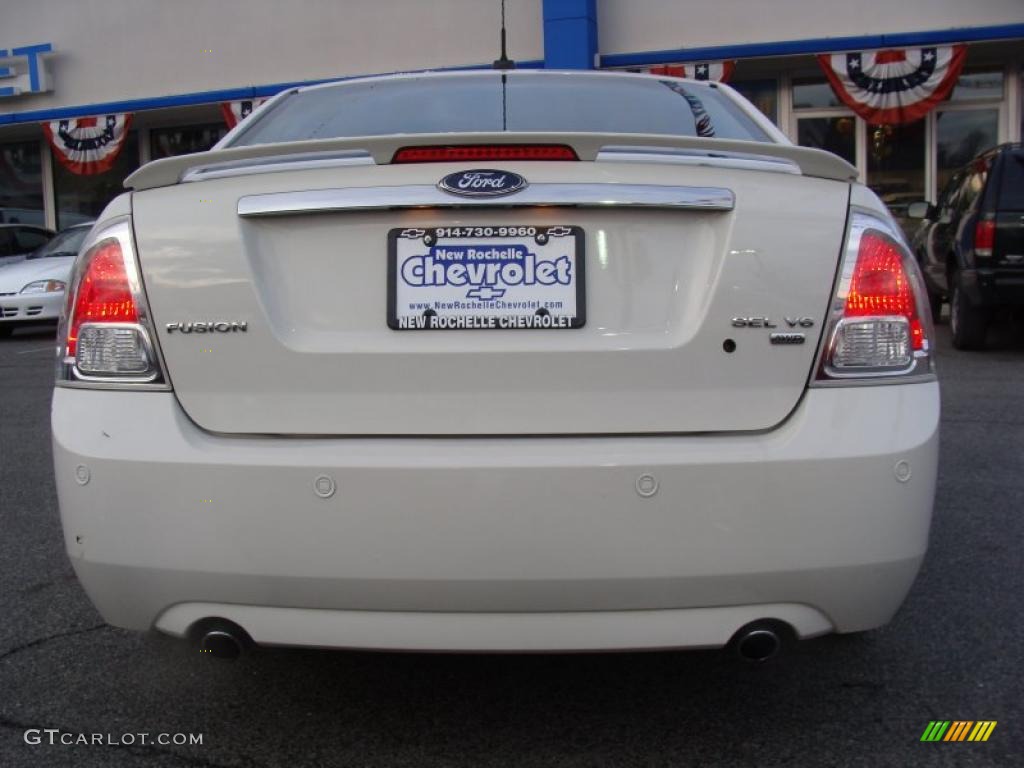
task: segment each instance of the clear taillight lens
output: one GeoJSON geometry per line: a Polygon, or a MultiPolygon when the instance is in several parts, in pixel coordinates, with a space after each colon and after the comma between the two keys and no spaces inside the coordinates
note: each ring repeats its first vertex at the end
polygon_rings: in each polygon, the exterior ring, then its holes
{"type": "Polygon", "coordinates": [[[74,267],[58,334],[57,383],[79,382],[82,386],[89,382],[152,385],[165,386],[166,378],[152,342],[153,335],[148,318],[148,310],[136,260],[129,217],[121,217],[100,225],[90,234],[74,267]]]}
{"type": "Polygon", "coordinates": [[[927,375],[932,374],[931,349],[933,334],[922,281],[918,266],[893,222],[870,212],[856,211],[851,216],[844,255],[830,311],[815,379],[819,383],[831,380],[874,379],[927,375]]]}
{"type": "Polygon", "coordinates": [[[138,325],[97,324],[85,324],[80,331],[75,359],[75,369],[81,374],[92,376],[138,376],[145,375],[156,368],[144,331],[138,325]]]}

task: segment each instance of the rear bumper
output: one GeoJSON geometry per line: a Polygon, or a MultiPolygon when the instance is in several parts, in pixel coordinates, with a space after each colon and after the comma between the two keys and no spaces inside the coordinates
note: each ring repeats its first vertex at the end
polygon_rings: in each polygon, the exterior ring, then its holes
{"type": "Polygon", "coordinates": [[[52,293],[5,296],[0,297],[0,323],[19,323],[43,321],[53,321],[59,319],[65,298],[65,293],[61,291],[52,293]]]}
{"type": "Polygon", "coordinates": [[[1004,268],[1002,269],[969,269],[963,271],[962,284],[968,298],[974,306],[1017,306],[1024,305],[1024,268],[1004,268]]]}
{"type": "Polygon", "coordinates": [[[937,462],[938,384],[811,389],[789,421],[771,433],[711,436],[472,439],[303,439],[222,437],[200,431],[182,413],[172,394],[56,389],[53,404],[54,464],[67,549],[82,584],[106,620],[119,626],[183,634],[194,620],[214,615],[235,620],[259,642],[344,647],[516,650],[712,646],[724,644],[740,625],[757,618],[783,618],[802,635],[873,628],[890,620],[909,590],[927,546],[937,462]]]}

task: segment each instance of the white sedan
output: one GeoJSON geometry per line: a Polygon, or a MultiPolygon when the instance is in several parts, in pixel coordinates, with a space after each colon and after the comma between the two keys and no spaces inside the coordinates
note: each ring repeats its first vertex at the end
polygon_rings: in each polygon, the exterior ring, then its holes
{"type": "Polygon", "coordinates": [[[74,259],[93,224],[87,223],[70,227],[59,233],[24,259],[0,266],[0,337],[9,336],[16,327],[46,322],[53,323],[59,319],[65,298],[65,292],[74,259]]]}
{"type": "Polygon", "coordinates": [[[927,302],[916,263],[886,208],[844,160],[825,152],[794,146],[749,103],[725,85],[649,75],[520,70],[401,75],[292,89],[271,100],[208,153],[159,160],[135,172],[98,221],[77,262],[58,340],[59,371],[52,412],[55,468],[66,546],[79,579],[107,622],[189,638],[211,653],[231,656],[250,643],[354,648],[511,651],[734,646],[745,657],[765,660],[790,639],[875,628],[889,622],[908,592],[926,551],[937,467],[939,399],[927,302]]]}

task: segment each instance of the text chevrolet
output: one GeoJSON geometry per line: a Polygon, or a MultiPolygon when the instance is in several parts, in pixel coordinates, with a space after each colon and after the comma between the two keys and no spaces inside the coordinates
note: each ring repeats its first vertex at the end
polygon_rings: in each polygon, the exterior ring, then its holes
{"type": "Polygon", "coordinates": [[[795,146],[727,85],[637,74],[482,71],[369,78],[290,90],[272,99],[207,153],[159,160],[138,170],[98,220],[75,265],[60,333],[52,419],[56,476],[67,551],[88,594],[110,624],[190,638],[225,655],[248,643],[347,648],[500,651],[718,647],[732,643],[747,657],[766,658],[786,639],[871,629],[888,622],[904,600],[926,552],[936,475],[939,404],[930,316],[917,265],[887,210],[847,163],[829,153],[795,146]]]}

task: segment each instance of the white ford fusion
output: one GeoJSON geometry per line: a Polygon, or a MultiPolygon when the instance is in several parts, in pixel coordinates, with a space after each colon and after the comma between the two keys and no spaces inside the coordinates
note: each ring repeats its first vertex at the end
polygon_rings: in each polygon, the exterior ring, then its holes
{"type": "Polygon", "coordinates": [[[926,550],[936,474],[939,397],[926,297],[913,259],[886,209],[846,162],[828,153],[794,146],[728,86],[632,74],[482,71],[369,78],[291,90],[273,99],[208,153],[160,160],[137,171],[98,221],[76,264],[61,330],[52,420],[56,476],[67,549],[82,584],[107,622],[183,636],[225,656],[248,643],[382,649],[550,650],[734,646],[745,656],[765,659],[787,639],[870,629],[888,622],[906,596],[926,550]]]}

